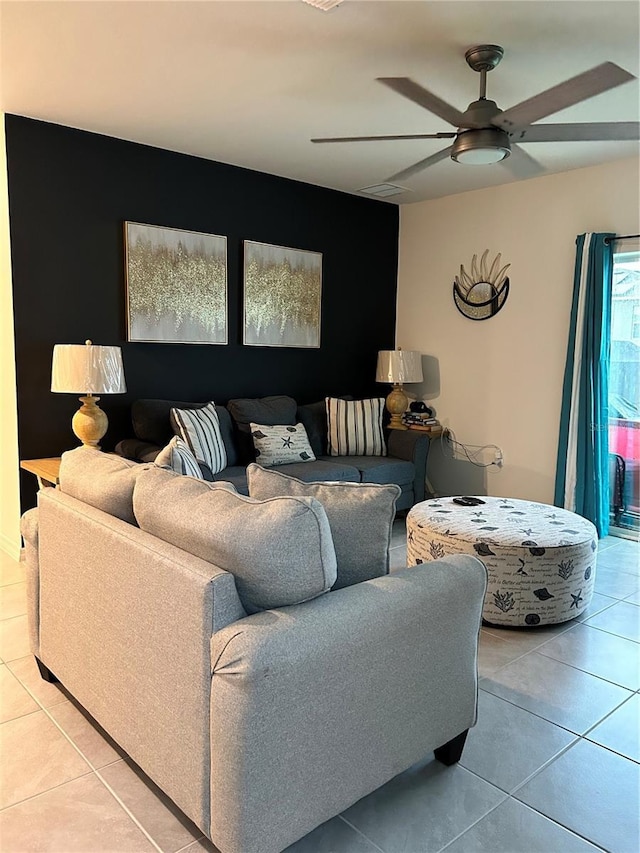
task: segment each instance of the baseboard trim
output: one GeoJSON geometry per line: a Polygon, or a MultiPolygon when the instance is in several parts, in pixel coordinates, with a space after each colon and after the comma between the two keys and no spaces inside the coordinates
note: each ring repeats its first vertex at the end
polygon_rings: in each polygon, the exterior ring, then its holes
{"type": "Polygon", "coordinates": [[[0,549],[6,553],[12,558],[17,561],[20,559],[20,552],[21,550],[20,543],[13,540],[4,534],[0,533],[0,549]]]}

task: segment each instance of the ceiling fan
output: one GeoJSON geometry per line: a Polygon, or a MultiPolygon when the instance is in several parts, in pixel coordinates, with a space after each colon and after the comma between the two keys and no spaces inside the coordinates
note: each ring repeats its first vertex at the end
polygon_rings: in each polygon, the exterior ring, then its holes
{"type": "Polygon", "coordinates": [[[452,145],[425,158],[386,179],[391,182],[405,179],[448,157],[457,162],[475,165],[503,162],[518,177],[529,177],[544,170],[518,143],[541,142],[629,140],[640,139],[640,122],[619,122],[563,124],[531,124],[536,121],[636,78],[630,73],[612,62],[605,62],[559,84],[504,111],[486,96],[486,75],[500,63],[505,52],[499,45],[478,45],[466,51],[465,58],[469,66],[481,75],[479,98],[469,104],[465,112],[460,111],[409,78],[404,77],[376,78],[383,84],[456,127],[457,132],[311,139],[315,143],[325,143],[422,139],[454,139],[452,145]]]}

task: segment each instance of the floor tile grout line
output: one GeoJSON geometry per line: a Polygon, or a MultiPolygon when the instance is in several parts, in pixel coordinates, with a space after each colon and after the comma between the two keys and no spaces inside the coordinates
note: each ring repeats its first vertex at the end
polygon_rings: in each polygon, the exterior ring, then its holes
{"type": "Polygon", "coordinates": [[[614,755],[638,765],[640,765],[640,759],[635,759],[607,745],[594,740],[586,735],[582,736],[582,738],[587,741],[591,744],[595,746],[600,748],[605,749],[614,755]]]}
{"type": "Polygon", "coordinates": [[[58,722],[25,684],[21,682],[25,689],[40,706],[49,719],[86,763],[102,784],[158,852],[163,853],[161,848],[133,814],[103,777],[98,770],[58,722]]]}
{"type": "MultiPolygon", "coordinates": [[[[515,663],[528,655],[538,651],[539,648],[548,641],[544,641],[544,642],[532,649],[526,651],[504,664],[500,666],[493,670],[492,675],[497,673],[503,669],[515,663]]],[[[566,632],[561,632],[555,635],[556,637],[562,635],[560,634],[566,632]]],[[[490,676],[480,676],[479,680],[482,678],[486,678],[490,676]]],[[[503,642],[509,642],[507,639],[503,642]]]]}
{"type": "MultiPolygon", "coordinates": [[[[625,686],[583,669],[575,665],[559,659],[539,651],[547,643],[545,642],[511,661],[502,665],[494,670],[490,675],[495,675],[503,669],[519,661],[527,655],[537,653],[550,660],[567,666],[573,669],[612,685],[617,686],[635,693],[639,689],[625,686]]],[[[595,629],[608,634],[633,643],[640,646],[640,643],[618,635],[597,628],[595,629]]],[[[584,627],[595,628],[595,626],[586,625],[584,627]]],[[[480,678],[490,678],[490,676],[483,676],[480,678]]],[[[561,633],[556,636],[562,636],[561,633]]]]}
{"type": "MultiPolygon", "coordinates": [[[[631,691],[632,693],[637,691],[639,687],[630,687],[617,681],[605,678],[581,667],[561,659],[556,658],[551,655],[539,652],[545,657],[558,663],[566,665],[582,673],[598,678],[606,683],[631,691]]],[[[626,638],[620,637],[617,635],[609,635],[612,636],[617,636],[618,639],[627,640],[627,642],[634,642],[626,638]]],[[[584,625],[588,628],[595,628],[592,626],[584,625]]],[[[637,652],[640,656],[640,647],[637,652]]],[[[607,632],[601,631],[601,633],[609,633],[607,632]]]]}
{"type": "Polygon", "coordinates": [[[603,853],[611,853],[610,850],[587,836],[563,823],[559,820],[550,817],[535,807],[521,800],[514,796],[510,797],[520,804],[530,809],[537,814],[551,822],[595,847],[598,850],[603,851],[603,853]]]}
{"type": "Polygon", "coordinates": [[[11,581],[7,583],[0,583],[0,589],[3,589],[9,586],[15,585],[20,583],[24,583],[27,582],[23,580],[21,581],[11,581]]]}
{"type": "Polygon", "coordinates": [[[195,838],[187,844],[172,853],[183,853],[191,846],[197,842],[201,841],[205,839],[210,843],[210,839],[206,838],[207,837],[203,834],[196,838],[195,838]]]}
{"type": "MultiPolygon", "coordinates": [[[[491,814],[498,808],[504,804],[510,798],[508,793],[504,792],[503,789],[498,788],[501,792],[505,794],[504,798],[502,799],[476,820],[448,842],[442,847],[438,849],[437,853],[444,853],[448,847],[463,836],[475,826],[491,814]]],[[[483,778],[474,773],[478,778],[482,779],[483,778]]],[[[484,782],[488,781],[483,779],[484,782]]]]}
{"type": "Polygon", "coordinates": [[[25,797],[0,808],[0,815],[16,807],[56,790],[80,779],[84,779],[95,774],[92,769],[88,769],[88,770],[73,778],[64,781],[54,785],[50,788],[25,797]]]}
{"type": "MultiPolygon", "coordinates": [[[[584,737],[581,733],[573,731],[567,727],[547,718],[536,712],[518,705],[513,701],[497,694],[492,693],[484,688],[480,687],[480,689],[494,697],[500,699],[517,708],[530,714],[567,732],[575,737],[584,737]]],[[[620,704],[625,704],[626,699],[620,704]]]]}
{"type": "Polygon", "coordinates": [[[596,723],[586,731],[583,737],[587,737],[594,729],[610,717],[628,702],[633,698],[633,696],[637,695],[637,691],[635,691],[621,703],[613,709],[601,720],[597,723],[596,723]]]}
{"type": "MultiPolygon", "coordinates": [[[[595,625],[587,625],[590,627],[607,634],[624,639],[628,640],[636,644],[636,645],[640,645],[640,640],[633,640],[632,638],[624,636],[620,634],[615,634],[614,632],[595,625]]],[[[618,603],[625,603],[622,601],[618,603]]],[[[585,625],[588,623],[584,623],[585,625]]]]}
{"type": "Polygon", "coordinates": [[[341,820],[367,842],[371,845],[377,850],[381,853],[388,853],[375,842],[366,835],[346,818],[341,813],[337,817],[341,820]]]}
{"type": "MultiPolygon", "coordinates": [[[[534,771],[517,785],[509,792],[509,796],[513,798],[518,791],[519,791],[527,784],[550,766],[572,748],[576,746],[583,738],[583,735],[572,733],[574,735],[573,740],[544,762],[538,769],[534,771]]],[[[547,814],[545,817],[549,817],[547,814]]]]}

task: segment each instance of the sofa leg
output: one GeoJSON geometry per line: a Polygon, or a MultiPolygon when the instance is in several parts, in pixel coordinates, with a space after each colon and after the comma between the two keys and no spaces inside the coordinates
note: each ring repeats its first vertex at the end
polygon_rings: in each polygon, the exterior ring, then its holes
{"type": "Polygon", "coordinates": [[[442,763],[448,766],[455,764],[460,760],[468,733],[468,729],[463,732],[442,746],[434,750],[435,758],[442,763]]]}
{"type": "Polygon", "coordinates": [[[51,683],[59,683],[59,681],[55,675],[45,666],[39,658],[35,657],[36,662],[40,673],[41,678],[45,681],[51,683]]]}

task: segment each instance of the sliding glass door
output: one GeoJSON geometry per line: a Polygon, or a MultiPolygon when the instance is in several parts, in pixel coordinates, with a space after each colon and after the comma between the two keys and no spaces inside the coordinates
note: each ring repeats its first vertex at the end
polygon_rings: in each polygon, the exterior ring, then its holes
{"type": "Polygon", "coordinates": [[[609,394],[609,434],[612,534],[637,536],[640,531],[640,248],[632,251],[622,251],[614,253],[611,317],[611,340],[609,394]]]}

